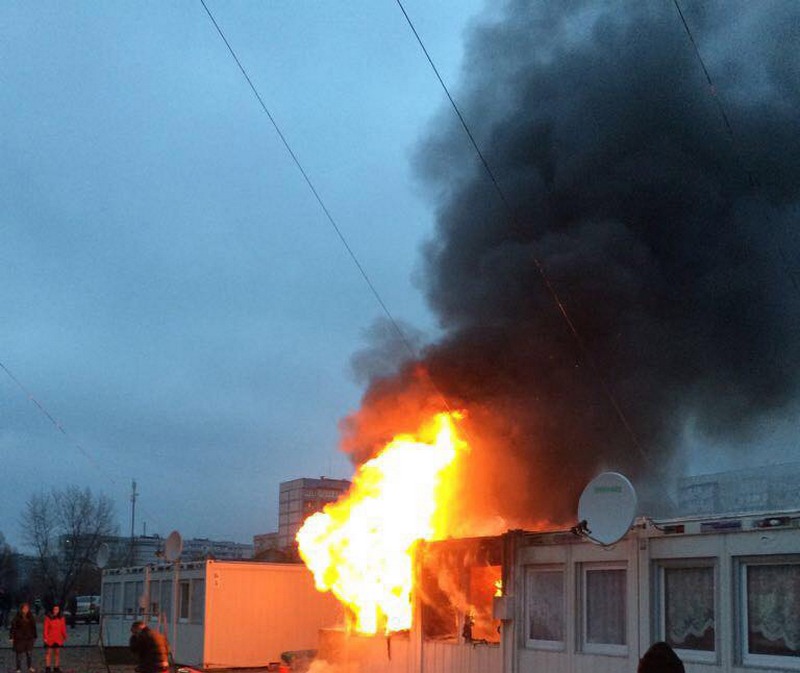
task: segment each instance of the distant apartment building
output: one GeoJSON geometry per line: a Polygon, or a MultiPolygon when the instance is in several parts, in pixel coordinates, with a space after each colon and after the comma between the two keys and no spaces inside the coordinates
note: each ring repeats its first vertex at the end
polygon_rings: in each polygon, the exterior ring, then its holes
{"type": "MultiPolygon", "coordinates": [[[[253,545],[228,541],[213,540],[206,538],[184,539],[180,559],[185,562],[213,559],[226,561],[251,559],[253,555],[253,545]]],[[[157,534],[138,536],[132,539],[122,537],[116,538],[115,545],[118,551],[114,556],[122,561],[111,565],[141,566],[164,562],[164,544],[166,539],[157,534]]]]}
{"type": "Polygon", "coordinates": [[[800,510],[800,463],[788,463],[681,478],[678,485],[678,507],[680,515],[734,514],[748,512],[791,510],[800,510]]]}
{"type": "Polygon", "coordinates": [[[286,551],[295,550],[295,536],[307,517],[314,513],[322,510],[325,505],[336,501],[351,487],[351,481],[321,477],[317,479],[309,478],[302,478],[280,483],[279,495],[279,523],[277,545],[279,549],[286,551]]]}

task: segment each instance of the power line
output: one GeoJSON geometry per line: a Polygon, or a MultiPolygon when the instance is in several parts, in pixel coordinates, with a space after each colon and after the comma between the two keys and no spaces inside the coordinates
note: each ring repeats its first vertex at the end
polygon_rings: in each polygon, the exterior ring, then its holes
{"type": "MultiPolygon", "coordinates": [[[[114,486],[118,486],[117,481],[108,471],[104,469],[101,463],[95,459],[93,455],[84,448],[81,443],[73,439],[65,427],[33,394],[11,371],[4,363],[0,361],[0,367],[6,374],[35,406],[66,439],[70,443],[79,451],[94,468],[114,486]]],[[[145,512],[151,517],[153,521],[158,522],[157,518],[152,516],[151,512],[145,512]]]]}
{"type": "MultiPolygon", "coordinates": [[[[683,13],[678,0],[673,0],[674,5],[697,59],[708,83],[710,92],[715,101],[729,136],[742,169],[746,172],[750,185],[757,191],[761,191],[760,183],[749,169],[744,165],[743,154],[739,141],[730,122],[723,103],[700,51],[687,20],[683,13]]],[[[778,253],[783,263],[784,270],[797,294],[800,295],[800,283],[783,246],[777,245],[778,253]]]]}
{"type": "Polygon", "coordinates": [[[379,305],[393,327],[412,359],[416,357],[416,353],[378,291],[364,267],[359,260],[321,196],[277,122],[232,46],[204,0],[199,0],[205,11],[257,100],[259,105],[268,118],[282,143],[340,241],[379,305]]]}
{"type": "MultiPolygon", "coordinates": [[[[611,405],[634,445],[645,460],[650,461],[649,457],[644,451],[637,436],[603,375],[580,335],[567,309],[558,292],[552,283],[542,263],[536,254],[532,252],[532,259],[537,270],[558,311],[561,315],[585,360],[591,367],[611,405]]],[[[449,90],[401,0],[395,0],[436,77],[445,93],[461,125],[480,161],[506,211],[509,222],[515,227],[520,227],[512,207],[459,108],[449,90]]]]}

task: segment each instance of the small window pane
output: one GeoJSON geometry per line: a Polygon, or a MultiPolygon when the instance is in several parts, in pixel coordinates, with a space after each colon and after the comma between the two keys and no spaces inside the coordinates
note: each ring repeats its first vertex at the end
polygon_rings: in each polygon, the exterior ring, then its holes
{"type": "Polygon", "coordinates": [[[194,624],[203,624],[205,601],[205,581],[202,579],[193,579],[191,582],[191,596],[190,607],[191,617],[190,621],[194,624]]]}
{"type": "Polygon", "coordinates": [[[586,570],[586,642],[592,644],[626,645],[626,571],[622,569],[586,570]]]}
{"type": "Polygon", "coordinates": [[[565,638],[564,631],[564,573],[560,570],[548,570],[528,569],[527,578],[528,640],[563,642],[565,638]]]}
{"type": "Polygon", "coordinates": [[[144,609],[147,603],[147,598],[144,594],[144,581],[137,581],[135,584],[136,601],[137,605],[136,610],[137,614],[141,615],[144,613],[144,609]]]}
{"type": "Polygon", "coordinates": [[[162,580],[160,584],[160,599],[161,611],[167,618],[172,619],[171,608],[172,604],[173,580],[162,580]]]}
{"type": "Polygon", "coordinates": [[[748,653],[753,654],[774,655],[800,657],[800,564],[782,564],[778,565],[749,565],[746,570],[748,653]]]}
{"type": "Polygon", "coordinates": [[[715,647],[714,573],[713,567],[698,568],[664,568],[665,641],[674,648],[703,651],[714,651],[715,647]]]}
{"type": "Polygon", "coordinates": [[[188,581],[183,581],[179,583],[179,615],[180,619],[189,619],[189,602],[190,594],[188,581]]]}
{"type": "Polygon", "coordinates": [[[120,596],[121,584],[117,582],[108,582],[103,587],[103,610],[104,614],[109,615],[119,612],[120,608],[120,596]]]}
{"type": "Polygon", "coordinates": [[[125,582],[124,585],[123,610],[126,616],[133,616],[136,612],[136,587],[134,582],[125,582]]]}
{"type": "Polygon", "coordinates": [[[157,617],[160,611],[160,582],[156,580],[152,580],[150,583],[149,590],[150,612],[152,616],[157,617]]]}

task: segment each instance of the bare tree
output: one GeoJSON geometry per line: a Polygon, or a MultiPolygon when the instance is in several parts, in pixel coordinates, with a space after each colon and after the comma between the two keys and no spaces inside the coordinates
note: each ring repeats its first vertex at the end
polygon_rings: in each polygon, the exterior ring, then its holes
{"type": "Polygon", "coordinates": [[[35,494],[28,501],[21,521],[23,538],[34,550],[40,577],[46,593],[63,605],[80,580],[90,573],[99,547],[106,538],[116,533],[112,500],[103,494],[94,496],[88,487],[82,490],[74,485],[61,490],[54,489],[46,493],[35,494]]]}

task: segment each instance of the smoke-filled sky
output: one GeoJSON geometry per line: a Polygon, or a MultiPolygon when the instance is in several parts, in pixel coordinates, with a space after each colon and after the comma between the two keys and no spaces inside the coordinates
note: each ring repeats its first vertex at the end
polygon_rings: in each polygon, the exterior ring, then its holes
{"type": "Polygon", "coordinates": [[[378,372],[361,413],[353,417],[349,446],[359,455],[381,440],[388,407],[415,397],[436,405],[434,387],[454,406],[468,409],[474,453],[464,496],[467,508],[512,517],[515,521],[570,520],[580,489],[601,469],[621,470],[633,478],[651,509],[669,496],[651,485],[668,486],[670,475],[729,456],[732,464],[751,453],[771,462],[797,457],[797,395],[800,382],[800,234],[797,230],[800,176],[800,6],[794,3],[687,3],[685,15],[715,88],[711,89],[673,3],[534,3],[510,2],[503,19],[483,24],[469,38],[459,96],[464,114],[493,175],[493,180],[445,111],[416,153],[416,165],[431,193],[436,212],[436,235],[423,250],[425,295],[445,335],[391,379],[378,372]],[[782,447],[774,434],[779,427],[792,428],[782,447]],[[694,457],[684,448],[694,442],[694,457]]]}
{"type": "Polygon", "coordinates": [[[798,53],[800,8],[791,2],[682,3],[717,91],[713,94],[672,3],[510,3],[506,8],[461,2],[404,3],[462,110],[511,208],[507,211],[484,172],[394,2],[209,4],[383,300],[425,355],[398,374],[396,340],[378,322],[382,312],[298,173],[199,4],[4,3],[0,11],[0,147],[0,325],[0,360],[68,432],[63,436],[4,372],[0,371],[0,446],[4,472],[0,532],[19,543],[18,518],[26,499],[40,487],[89,486],[113,497],[123,532],[128,532],[130,479],[138,481],[137,530],[241,540],[277,527],[277,483],[301,476],[350,476],[350,462],[338,449],[340,420],[346,417],[345,448],[364,456],[373,437],[388,433],[413,376],[430,377],[453,404],[469,407],[479,470],[490,477],[483,502],[509,516],[564,516],[576,487],[602,466],[644,477],[671,464],[690,471],[796,458],[798,329],[798,53]],[[576,328],[572,335],[544,284],[538,262],[576,328]],[[530,495],[534,485],[560,478],[563,494],[530,495]],[[380,408],[378,423],[361,422],[380,408]]]}

